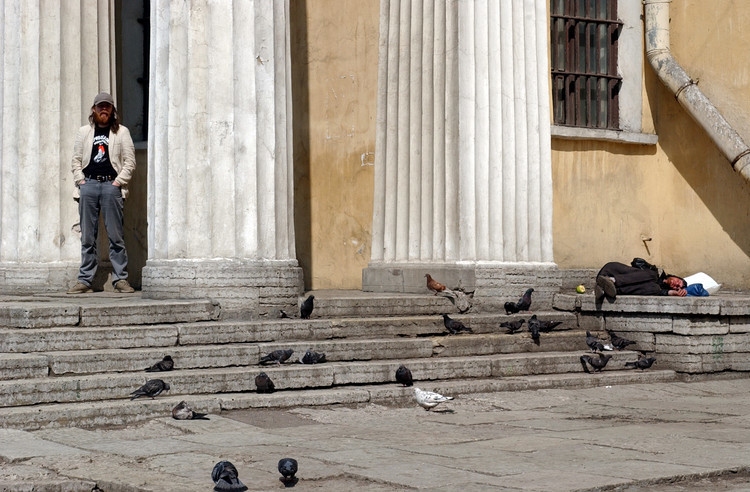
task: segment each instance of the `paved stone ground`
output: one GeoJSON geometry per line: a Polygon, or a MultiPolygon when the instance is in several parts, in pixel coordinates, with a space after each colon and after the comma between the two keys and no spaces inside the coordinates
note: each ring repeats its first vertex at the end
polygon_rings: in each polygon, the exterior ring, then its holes
{"type": "Polygon", "coordinates": [[[221,459],[233,461],[249,490],[281,490],[275,463],[284,455],[298,459],[300,469],[295,490],[361,491],[414,490],[664,490],[670,492],[706,490],[750,490],[750,378],[682,383],[662,383],[578,389],[562,389],[462,395],[429,413],[417,406],[389,407],[376,405],[316,407],[270,410],[235,411],[211,416],[209,421],[176,421],[167,416],[124,428],[102,429],[63,428],[27,432],[0,428],[0,491],[211,491],[210,469],[221,459]]]}

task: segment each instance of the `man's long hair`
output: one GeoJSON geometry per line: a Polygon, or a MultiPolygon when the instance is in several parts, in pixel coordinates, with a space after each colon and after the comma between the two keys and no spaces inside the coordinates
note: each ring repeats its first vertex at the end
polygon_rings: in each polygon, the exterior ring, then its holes
{"type": "MultiPolygon", "coordinates": [[[[115,107],[113,105],[109,120],[110,129],[113,133],[117,133],[119,129],[119,122],[117,112],[115,107]]],[[[88,120],[90,124],[94,125],[94,108],[92,105],[90,116],[89,114],[88,120]]]]}

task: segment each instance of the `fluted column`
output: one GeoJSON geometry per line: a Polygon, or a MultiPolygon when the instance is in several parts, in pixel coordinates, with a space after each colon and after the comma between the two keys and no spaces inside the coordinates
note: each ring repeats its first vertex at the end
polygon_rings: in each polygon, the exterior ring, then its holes
{"type": "Polygon", "coordinates": [[[255,314],[267,312],[274,306],[294,304],[302,284],[294,248],[290,73],[288,1],[258,0],[259,1],[157,0],[151,2],[151,78],[149,129],[149,258],[143,273],[143,295],[154,297],[212,297],[223,299],[223,306],[255,314]]]}
{"type": "Polygon", "coordinates": [[[74,189],[70,165],[75,134],[79,126],[86,123],[93,98],[100,91],[114,92],[114,50],[110,49],[113,14],[110,2],[85,0],[57,2],[38,0],[8,0],[0,4],[0,173],[0,291],[16,293],[22,291],[66,290],[75,279],[80,261],[80,240],[72,228],[78,221],[77,207],[72,195],[74,189]]]}
{"type": "Polygon", "coordinates": [[[372,255],[370,265],[363,275],[363,289],[424,291],[424,272],[438,272],[451,285],[473,288],[480,284],[481,270],[506,278],[499,271],[519,271],[524,280],[540,276],[527,272],[545,270],[541,277],[556,279],[547,272],[556,269],[552,255],[552,195],[549,120],[547,16],[545,4],[536,0],[462,0],[430,3],[405,0],[382,0],[372,255]]]}

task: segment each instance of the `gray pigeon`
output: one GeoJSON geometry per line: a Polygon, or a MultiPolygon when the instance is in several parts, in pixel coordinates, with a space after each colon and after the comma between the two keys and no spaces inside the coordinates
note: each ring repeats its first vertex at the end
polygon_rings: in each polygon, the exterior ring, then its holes
{"type": "Polygon", "coordinates": [[[321,353],[315,352],[309,349],[305,353],[299,360],[300,363],[305,364],[316,364],[326,362],[326,357],[325,353],[321,353]]]}
{"type": "Polygon", "coordinates": [[[529,310],[532,302],[531,297],[534,289],[529,287],[517,303],[509,302],[505,302],[504,306],[507,315],[529,310]]]}
{"type": "Polygon", "coordinates": [[[631,367],[643,370],[650,368],[657,360],[653,357],[645,357],[645,355],[640,355],[637,361],[631,362],[626,362],[624,367],[631,367]]]}
{"type": "Polygon", "coordinates": [[[314,308],[314,296],[310,294],[302,304],[300,308],[300,317],[303,319],[309,319],[314,308]]]}
{"type": "Polygon", "coordinates": [[[462,332],[473,333],[473,330],[471,328],[467,327],[461,322],[450,318],[447,314],[443,314],[444,327],[448,330],[451,335],[459,334],[462,332]]]}
{"type": "Polygon", "coordinates": [[[165,355],[162,360],[145,369],[146,372],[152,372],[171,371],[174,367],[174,363],[172,357],[169,355],[165,355]]]}
{"type": "Polygon", "coordinates": [[[396,381],[406,387],[413,385],[412,373],[406,366],[400,365],[395,373],[396,381]]]}
{"type": "Polygon", "coordinates": [[[206,414],[198,413],[193,411],[191,407],[184,401],[182,401],[172,409],[172,417],[177,420],[194,420],[198,419],[205,420],[209,420],[206,414]]]}
{"type": "Polygon", "coordinates": [[[528,329],[531,334],[531,337],[534,343],[538,346],[540,345],[540,323],[536,316],[537,315],[532,315],[528,322],[528,329]]]}
{"type": "Polygon", "coordinates": [[[586,345],[590,348],[592,352],[600,351],[604,351],[604,345],[602,341],[598,338],[594,336],[588,331],[586,331],[586,345]]]}
{"type": "Polygon", "coordinates": [[[286,361],[293,354],[294,350],[292,349],[279,349],[273,351],[266,355],[261,357],[259,364],[263,365],[273,363],[280,364],[286,361]]]}
{"type": "Polygon", "coordinates": [[[523,318],[519,320],[511,321],[505,321],[507,322],[500,323],[500,327],[506,328],[508,334],[512,334],[520,330],[525,321],[523,318]]]}
{"type": "Polygon", "coordinates": [[[612,331],[608,331],[610,338],[611,343],[613,347],[619,350],[624,350],[627,346],[635,344],[636,342],[621,337],[617,335],[612,331]]]}
{"type": "Polygon", "coordinates": [[[293,486],[298,480],[295,476],[298,470],[298,464],[296,460],[292,458],[282,458],[278,463],[278,470],[282,476],[280,479],[287,487],[293,486]]]}
{"type": "Polygon", "coordinates": [[[274,384],[270,378],[265,372],[262,372],[255,377],[255,382],[256,388],[258,393],[272,393],[275,389],[274,384]]]}
{"type": "Polygon", "coordinates": [[[225,491],[232,492],[243,492],[249,489],[239,480],[236,467],[230,461],[220,461],[213,468],[211,477],[215,484],[214,491],[221,492],[225,491]]]}
{"type": "Polygon", "coordinates": [[[153,379],[148,381],[138,389],[130,393],[131,397],[131,401],[142,396],[148,396],[153,399],[164,391],[168,391],[171,387],[161,379],[153,379]]]}
{"type": "Polygon", "coordinates": [[[601,353],[597,353],[598,357],[593,356],[589,355],[584,355],[580,357],[580,361],[585,372],[590,373],[586,365],[586,362],[594,368],[595,372],[600,372],[605,367],[612,356],[610,355],[605,355],[601,353]]]}

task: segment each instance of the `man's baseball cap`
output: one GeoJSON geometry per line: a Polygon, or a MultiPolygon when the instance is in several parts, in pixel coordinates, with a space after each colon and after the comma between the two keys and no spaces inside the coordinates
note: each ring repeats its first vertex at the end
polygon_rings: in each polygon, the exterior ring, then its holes
{"type": "Polygon", "coordinates": [[[109,93],[105,92],[101,92],[94,98],[94,102],[93,105],[95,106],[99,104],[104,102],[108,103],[114,107],[116,106],[112,97],[109,93]]]}

